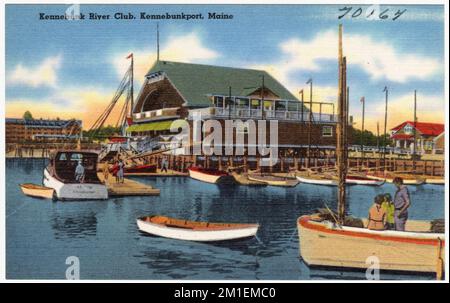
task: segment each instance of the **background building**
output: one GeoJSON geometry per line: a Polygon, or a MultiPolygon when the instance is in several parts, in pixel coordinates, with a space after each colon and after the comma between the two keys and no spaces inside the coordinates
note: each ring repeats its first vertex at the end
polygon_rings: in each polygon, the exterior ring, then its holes
{"type": "MultiPolygon", "coordinates": [[[[444,131],[445,129],[444,124],[421,122],[416,122],[416,127],[415,127],[417,142],[416,152],[421,153],[443,153],[444,145],[444,131]]],[[[394,142],[395,147],[403,149],[413,149],[414,145],[414,121],[406,121],[391,129],[391,138],[394,142]]]]}
{"type": "Polygon", "coordinates": [[[82,122],[79,120],[72,119],[70,120],[55,120],[33,119],[27,119],[5,118],[5,133],[6,143],[42,142],[60,142],[70,140],[76,140],[81,136],[82,122]]]}

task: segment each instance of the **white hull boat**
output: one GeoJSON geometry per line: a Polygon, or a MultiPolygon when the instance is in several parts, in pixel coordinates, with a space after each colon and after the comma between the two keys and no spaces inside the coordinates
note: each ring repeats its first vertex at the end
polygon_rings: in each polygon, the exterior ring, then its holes
{"type": "Polygon", "coordinates": [[[379,180],[371,179],[367,177],[355,176],[347,176],[346,180],[346,184],[362,185],[371,186],[380,186],[384,184],[385,182],[385,180],[379,180]]]}
{"type": "Polygon", "coordinates": [[[254,237],[260,225],[256,224],[220,223],[216,223],[192,221],[177,219],[161,216],[145,216],[137,219],[137,225],[140,231],[157,236],[174,239],[191,241],[206,242],[210,242],[240,239],[254,237]]]}
{"type": "Polygon", "coordinates": [[[98,154],[93,152],[73,151],[58,151],[51,159],[49,165],[44,169],[43,186],[54,189],[54,199],[59,200],[101,200],[108,199],[108,191],[106,186],[98,178],[96,170],[98,154]],[[75,172],[76,163],[83,165],[84,173],[81,181],[76,179],[75,172]]]}
{"type": "Polygon", "coordinates": [[[336,180],[330,179],[320,178],[316,178],[304,176],[296,176],[297,180],[301,182],[302,183],[318,185],[331,186],[337,186],[338,184],[336,180]]]}
{"type": "Polygon", "coordinates": [[[47,169],[45,169],[43,182],[44,186],[51,188],[55,191],[56,197],[55,199],[60,200],[103,200],[108,199],[108,194],[107,187],[102,184],[80,183],[64,183],[54,177],[50,175],[47,169]]]}
{"type": "MultiPolygon", "coordinates": [[[[319,175],[308,175],[310,176],[302,175],[297,175],[297,179],[302,183],[318,185],[329,186],[338,186],[338,181],[334,178],[329,178],[323,177],[319,175]]],[[[380,186],[384,184],[386,180],[380,180],[372,179],[367,177],[353,176],[347,176],[345,184],[350,185],[355,185],[376,186],[380,186]]]]}

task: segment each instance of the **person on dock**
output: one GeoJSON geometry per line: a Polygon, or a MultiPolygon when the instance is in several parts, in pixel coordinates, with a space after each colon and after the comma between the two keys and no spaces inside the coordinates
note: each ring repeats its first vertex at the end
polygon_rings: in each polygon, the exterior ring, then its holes
{"type": "Polygon", "coordinates": [[[410,199],[409,192],[407,188],[403,183],[403,179],[399,177],[395,177],[393,181],[394,184],[397,188],[394,198],[394,202],[395,209],[394,213],[395,229],[398,231],[405,231],[405,225],[407,221],[408,217],[408,209],[410,205],[410,199]]]}
{"type": "Polygon", "coordinates": [[[367,228],[371,230],[385,230],[386,218],[386,211],[382,208],[382,204],[384,200],[384,196],[382,195],[377,195],[374,200],[374,203],[369,210],[368,220],[368,224],[367,228]]]}
{"type": "Polygon", "coordinates": [[[168,162],[166,157],[164,156],[163,155],[161,166],[161,172],[165,171],[166,173],[168,172],[167,165],[168,167],[168,162]]]}
{"type": "Polygon", "coordinates": [[[104,183],[106,184],[108,183],[109,173],[109,163],[107,162],[105,162],[103,167],[104,183]]]}
{"type": "Polygon", "coordinates": [[[387,193],[383,195],[384,200],[381,206],[385,210],[386,214],[386,222],[385,229],[388,230],[395,230],[395,223],[394,216],[395,208],[394,203],[393,203],[391,194],[387,193]]]}
{"type": "Polygon", "coordinates": [[[118,166],[118,170],[117,175],[119,184],[120,183],[124,183],[124,163],[121,158],[120,160],[119,158],[118,166]]]}
{"type": "Polygon", "coordinates": [[[75,170],[75,180],[81,183],[85,182],[84,181],[85,170],[82,164],[81,160],[79,160],[75,170]]]}

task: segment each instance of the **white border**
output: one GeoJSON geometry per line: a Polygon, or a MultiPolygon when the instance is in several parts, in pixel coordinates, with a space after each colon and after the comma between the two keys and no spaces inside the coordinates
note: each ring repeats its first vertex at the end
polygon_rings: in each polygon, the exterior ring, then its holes
{"type": "MultiPolygon", "coordinates": [[[[448,248],[449,230],[449,197],[448,193],[449,185],[449,172],[448,168],[449,154],[449,139],[447,134],[445,138],[445,179],[445,209],[446,231],[446,279],[443,281],[433,281],[411,280],[387,281],[345,280],[221,280],[17,280],[5,279],[6,272],[5,271],[6,260],[5,241],[6,228],[5,215],[5,196],[3,193],[0,200],[0,220],[2,228],[0,234],[0,282],[13,283],[40,283],[44,282],[67,283],[134,283],[138,282],[151,283],[229,283],[304,283],[347,283],[351,282],[362,283],[402,283],[406,282],[421,283],[449,283],[449,252],[448,248]]],[[[1,116],[5,117],[5,9],[5,4],[70,4],[76,3],[83,4],[162,4],[271,4],[328,4],[332,5],[345,4],[376,4],[382,2],[377,0],[373,1],[363,0],[349,0],[338,3],[336,2],[319,0],[315,1],[273,1],[232,0],[215,2],[204,0],[178,1],[171,0],[142,0],[138,1],[134,0],[125,1],[113,1],[97,0],[93,2],[85,0],[71,1],[66,1],[48,0],[44,3],[38,0],[19,0],[15,1],[1,0],[0,15],[2,22],[2,32],[1,47],[2,55],[1,62],[2,78],[1,85],[3,93],[2,95],[0,112],[1,116]]],[[[417,5],[421,4],[428,5],[436,4],[445,6],[445,78],[445,100],[449,100],[449,47],[449,43],[448,39],[449,31],[449,4],[444,0],[438,0],[420,1],[416,0],[400,1],[384,0],[381,4],[388,5],[392,5],[396,4],[403,5],[417,5]]],[[[5,130],[4,126],[5,120],[3,117],[0,125],[0,130],[2,134],[2,139],[0,142],[0,157],[1,183],[0,192],[5,193],[5,145],[4,138],[5,130]]],[[[449,102],[445,102],[446,111],[445,126],[445,131],[448,135],[449,128],[449,102]]]]}

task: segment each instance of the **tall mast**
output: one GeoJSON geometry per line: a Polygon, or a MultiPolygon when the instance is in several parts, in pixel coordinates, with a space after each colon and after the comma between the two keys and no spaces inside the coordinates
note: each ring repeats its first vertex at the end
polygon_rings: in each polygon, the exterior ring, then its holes
{"type": "Polygon", "coordinates": [[[384,89],[385,95],[385,111],[384,128],[383,147],[383,160],[384,172],[386,172],[386,139],[387,125],[387,121],[388,103],[388,89],[386,85],[384,89]]]}
{"type": "Polygon", "coordinates": [[[364,128],[365,110],[365,97],[363,97],[361,98],[362,108],[362,120],[361,137],[361,155],[362,163],[361,167],[362,167],[364,160],[364,155],[365,157],[364,150],[364,141],[363,143],[364,135],[364,128]]]}
{"type": "Polygon", "coordinates": [[[338,179],[338,219],[340,224],[344,224],[345,214],[345,206],[346,194],[345,190],[346,168],[347,163],[346,159],[345,144],[344,140],[346,131],[345,123],[346,115],[346,102],[347,104],[346,95],[346,58],[342,56],[342,26],[340,23],[339,28],[339,61],[338,102],[338,121],[336,129],[337,141],[336,147],[338,179]]]}
{"type": "Polygon", "coordinates": [[[415,173],[416,167],[416,149],[417,139],[416,126],[417,122],[416,109],[417,105],[416,90],[414,90],[414,121],[413,119],[414,123],[413,133],[414,137],[413,154],[412,156],[413,160],[413,170],[415,173]]]}
{"type": "Polygon", "coordinates": [[[312,112],[312,78],[310,78],[307,82],[306,84],[310,84],[310,93],[309,108],[309,112],[308,131],[308,141],[307,156],[307,160],[308,162],[307,167],[309,167],[310,160],[311,154],[311,141],[312,123],[312,117],[313,119],[312,112]]]}
{"type": "Polygon", "coordinates": [[[160,54],[159,47],[159,23],[157,23],[157,62],[159,62],[160,57],[159,52],[160,54]]]}
{"type": "Polygon", "coordinates": [[[130,91],[130,99],[131,97],[130,104],[130,116],[132,119],[134,104],[134,57],[132,54],[131,59],[131,65],[130,86],[131,84],[130,91]]]}
{"type": "Polygon", "coordinates": [[[378,154],[380,155],[380,151],[379,140],[379,121],[377,121],[377,139],[376,141],[378,154]]]}

